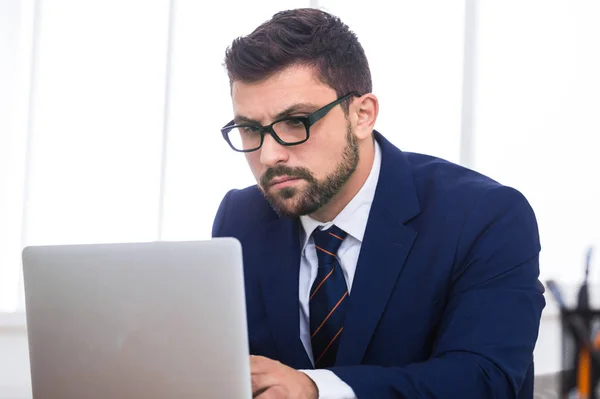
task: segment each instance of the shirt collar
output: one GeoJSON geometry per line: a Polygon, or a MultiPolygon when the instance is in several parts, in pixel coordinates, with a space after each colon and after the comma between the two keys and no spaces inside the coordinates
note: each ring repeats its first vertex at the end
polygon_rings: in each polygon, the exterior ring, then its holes
{"type": "Polygon", "coordinates": [[[362,243],[372,202],[375,194],[381,166],[381,150],[377,141],[374,141],[375,151],[373,163],[369,176],[359,191],[340,213],[331,222],[323,223],[318,221],[307,215],[299,216],[303,227],[302,245],[303,252],[313,231],[318,227],[327,228],[334,224],[362,243]]]}

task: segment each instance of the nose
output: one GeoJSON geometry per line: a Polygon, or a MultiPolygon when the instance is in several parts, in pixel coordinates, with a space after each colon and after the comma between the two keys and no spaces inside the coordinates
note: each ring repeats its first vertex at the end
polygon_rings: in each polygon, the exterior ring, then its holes
{"type": "Polygon", "coordinates": [[[278,143],[270,134],[266,134],[261,148],[260,158],[261,164],[267,167],[272,167],[281,162],[287,162],[289,155],[287,149],[283,146],[278,143]]]}

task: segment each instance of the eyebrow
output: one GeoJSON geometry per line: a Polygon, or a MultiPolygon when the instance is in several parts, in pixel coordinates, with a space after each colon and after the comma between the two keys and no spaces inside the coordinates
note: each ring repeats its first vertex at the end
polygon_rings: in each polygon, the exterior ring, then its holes
{"type": "MultiPolygon", "coordinates": [[[[292,116],[299,113],[306,113],[307,115],[321,108],[320,106],[310,103],[298,103],[289,107],[275,115],[274,121],[284,118],[292,116]]],[[[249,123],[258,125],[262,124],[258,121],[253,119],[242,115],[235,115],[234,120],[236,124],[243,123],[249,123]]]]}

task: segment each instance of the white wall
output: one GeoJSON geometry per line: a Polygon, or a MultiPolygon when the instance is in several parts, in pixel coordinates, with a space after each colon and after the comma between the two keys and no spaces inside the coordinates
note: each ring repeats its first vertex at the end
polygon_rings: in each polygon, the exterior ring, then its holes
{"type": "Polygon", "coordinates": [[[26,331],[20,327],[12,328],[0,327],[0,399],[25,399],[31,397],[31,383],[29,369],[29,358],[26,331]]]}

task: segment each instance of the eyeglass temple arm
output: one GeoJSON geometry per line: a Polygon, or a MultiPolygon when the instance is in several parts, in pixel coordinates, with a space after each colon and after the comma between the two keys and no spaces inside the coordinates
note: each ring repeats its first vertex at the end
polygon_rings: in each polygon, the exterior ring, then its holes
{"type": "Polygon", "coordinates": [[[344,101],[349,98],[353,96],[358,96],[358,93],[353,91],[341,97],[335,101],[323,107],[315,112],[308,117],[310,126],[315,123],[328,113],[331,109],[344,101]]]}

